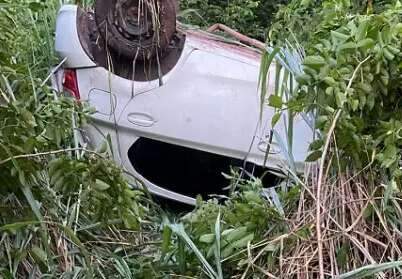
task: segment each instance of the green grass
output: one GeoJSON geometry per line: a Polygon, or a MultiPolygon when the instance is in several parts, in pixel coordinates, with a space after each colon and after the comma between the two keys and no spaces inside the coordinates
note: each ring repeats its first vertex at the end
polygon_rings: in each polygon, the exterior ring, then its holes
{"type": "Polygon", "coordinates": [[[123,261],[126,253],[138,253],[142,242],[151,241],[156,237],[147,238],[147,234],[157,228],[141,223],[147,219],[144,215],[149,210],[148,203],[142,192],[130,190],[122,171],[110,160],[108,152],[80,149],[81,156],[76,156],[76,146],[72,137],[74,127],[82,126],[87,120],[88,108],[69,99],[55,98],[48,85],[42,85],[57,60],[53,51],[55,18],[60,5],[59,1],[36,2],[37,1],[2,1],[0,8],[0,89],[1,97],[0,116],[2,123],[0,127],[0,174],[1,178],[0,198],[0,278],[25,278],[29,275],[35,277],[71,277],[86,278],[94,276],[108,278],[117,273],[118,267],[116,263],[123,261]],[[145,229],[139,234],[139,229],[145,229]]]}
{"type": "MultiPolygon", "coordinates": [[[[331,138],[327,137],[328,153],[321,169],[315,164],[310,165],[304,176],[296,175],[291,148],[297,144],[297,136],[292,124],[294,115],[282,112],[299,90],[294,81],[303,73],[304,53],[299,45],[288,44],[264,56],[260,80],[262,91],[262,106],[266,101],[275,108],[277,115],[273,122],[286,121],[288,129],[287,139],[276,138],[281,144],[288,166],[284,166],[284,180],[278,187],[267,192],[261,188],[261,180],[257,178],[241,179],[235,171],[229,175],[233,182],[232,192],[225,202],[220,203],[215,199],[199,201],[193,212],[180,216],[161,210],[144,192],[130,190],[122,171],[110,158],[108,142],[97,150],[81,149],[73,140],[73,130],[88,121],[89,107],[61,98],[55,99],[52,91],[43,82],[57,60],[54,55],[54,20],[61,1],[51,0],[43,2],[25,0],[17,1],[5,0],[0,5],[0,176],[0,278],[54,277],[65,278],[215,278],[294,278],[306,273],[317,278],[330,274],[343,278],[360,278],[378,276],[382,278],[397,278],[401,275],[402,217],[401,194],[394,181],[373,180],[376,170],[372,169],[373,161],[362,169],[349,167],[348,172],[339,172],[340,168],[332,168],[331,162],[339,162],[339,150],[331,138]],[[265,89],[269,65],[276,59],[278,65],[276,91],[272,96],[265,89]]],[[[87,1],[82,5],[90,5],[92,1],[87,1]]],[[[275,124],[271,136],[275,137],[275,124]]]]}

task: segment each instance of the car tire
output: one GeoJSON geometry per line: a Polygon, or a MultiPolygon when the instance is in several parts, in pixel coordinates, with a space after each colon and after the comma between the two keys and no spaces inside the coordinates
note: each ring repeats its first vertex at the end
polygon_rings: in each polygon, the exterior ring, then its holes
{"type": "Polygon", "coordinates": [[[147,60],[154,56],[157,52],[161,52],[166,49],[172,39],[176,29],[176,7],[175,0],[97,0],[95,6],[95,19],[100,34],[106,42],[106,44],[116,52],[130,59],[134,59],[147,60]],[[132,19],[141,18],[140,22],[132,19]],[[139,13],[146,16],[138,17],[139,13]],[[157,13],[157,17],[152,16],[157,13]],[[157,12],[149,12],[153,10],[157,12]]]}

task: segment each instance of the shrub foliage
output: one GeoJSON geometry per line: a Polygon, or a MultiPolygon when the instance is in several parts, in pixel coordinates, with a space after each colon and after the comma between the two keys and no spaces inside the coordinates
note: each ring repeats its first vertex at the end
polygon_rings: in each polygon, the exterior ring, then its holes
{"type": "Polygon", "coordinates": [[[180,3],[187,22],[201,26],[208,26],[217,23],[221,23],[227,25],[232,28],[236,29],[240,32],[252,37],[265,40],[266,34],[279,5],[287,3],[289,0],[229,0],[210,0],[206,1],[202,0],[182,0],[180,3]]]}
{"type": "Polygon", "coordinates": [[[304,73],[296,76],[299,86],[294,97],[287,103],[287,107],[296,112],[304,111],[315,115],[316,126],[321,132],[321,138],[311,146],[317,158],[320,154],[323,143],[338,111],[340,115],[335,127],[336,146],[340,151],[338,155],[346,159],[339,162],[343,169],[351,166],[350,159],[356,168],[366,167],[373,159],[380,164],[380,176],[385,175],[392,178],[401,178],[400,164],[401,156],[399,151],[402,143],[400,139],[401,123],[401,113],[399,105],[401,101],[401,67],[402,7],[400,1],[327,1],[294,1],[287,7],[278,12],[278,21],[271,30],[271,38],[278,38],[275,42],[280,43],[279,38],[288,38],[291,42],[300,43],[305,47],[304,73]],[[284,37],[280,26],[288,26],[289,33],[284,37]],[[295,13],[290,17],[290,10],[295,13]]]}

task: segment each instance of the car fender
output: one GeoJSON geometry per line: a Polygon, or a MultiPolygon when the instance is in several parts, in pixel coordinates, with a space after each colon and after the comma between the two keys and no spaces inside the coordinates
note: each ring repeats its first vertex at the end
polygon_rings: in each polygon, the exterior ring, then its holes
{"type": "Polygon", "coordinates": [[[78,7],[75,5],[63,5],[58,13],[56,25],[55,45],[55,49],[58,56],[62,59],[66,58],[65,62],[64,67],[69,68],[75,68],[96,67],[96,65],[91,59],[85,51],[80,41],[77,29],[78,7]]]}

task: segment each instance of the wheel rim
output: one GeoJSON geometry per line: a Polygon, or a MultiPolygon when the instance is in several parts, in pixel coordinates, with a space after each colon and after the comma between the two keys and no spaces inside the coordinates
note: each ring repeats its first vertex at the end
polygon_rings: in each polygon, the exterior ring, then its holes
{"type": "Polygon", "coordinates": [[[176,9],[174,3],[175,0],[96,0],[95,9],[95,13],[96,23],[101,36],[105,40],[106,44],[119,54],[123,55],[129,58],[137,58],[141,60],[151,59],[157,52],[161,53],[166,50],[176,30],[176,9]]]}
{"type": "Polygon", "coordinates": [[[133,0],[118,0],[115,4],[113,11],[110,11],[112,17],[112,21],[119,33],[126,38],[130,40],[138,40],[136,41],[146,40],[153,37],[155,33],[154,33],[152,13],[152,8],[148,2],[149,1],[133,0]]]}

